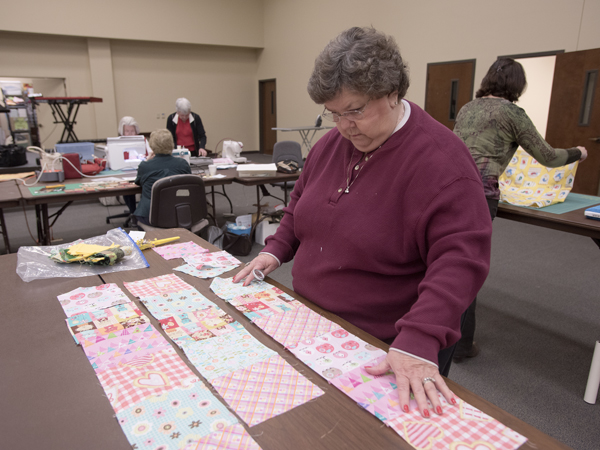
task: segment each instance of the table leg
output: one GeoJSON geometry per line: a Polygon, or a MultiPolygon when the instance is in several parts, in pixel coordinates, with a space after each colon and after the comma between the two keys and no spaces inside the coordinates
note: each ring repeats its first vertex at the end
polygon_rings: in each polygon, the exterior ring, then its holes
{"type": "Polygon", "coordinates": [[[3,213],[3,211],[0,207],[0,222],[2,234],[3,234],[6,251],[7,254],[11,253],[9,240],[8,238],[7,229],[3,213]]]}
{"type": "Polygon", "coordinates": [[[51,245],[50,230],[49,218],[48,211],[48,206],[47,204],[43,204],[42,206],[41,204],[42,216],[42,225],[44,232],[44,236],[43,245],[51,245]]]}
{"type": "Polygon", "coordinates": [[[586,388],[584,396],[584,401],[590,404],[595,404],[597,396],[600,386],[600,341],[597,341],[595,347],[592,360],[590,371],[586,388]]]}
{"type": "Polygon", "coordinates": [[[212,201],[213,217],[215,224],[215,226],[219,227],[218,226],[217,221],[216,208],[215,193],[214,186],[211,186],[211,195],[212,201]]]}
{"type": "Polygon", "coordinates": [[[42,205],[37,205],[36,203],[35,207],[36,219],[36,223],[38,239],[38,245],[42,245],[45,240],[43,228],[42,223],[42,218],[41,209],[42,205]]]}

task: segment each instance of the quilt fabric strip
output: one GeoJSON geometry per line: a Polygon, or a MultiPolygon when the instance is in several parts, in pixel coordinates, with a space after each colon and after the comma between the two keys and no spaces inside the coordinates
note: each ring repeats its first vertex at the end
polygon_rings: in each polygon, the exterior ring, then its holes
{"type": "Polygon", "coordinates": [[[151,314],[159,320],[170,317],[177,314],[181,314],[195,310],[204,308],[215,305],[212,302],[195,289],[191,289],[173,293],[169,293],[148,297],[141,298],[140,300],[147,308],[151,314]]]}
{"type": "Polygon", "coordinates": [[[117,418],[131,445],[138,449],[155,449],[159,448],[170,449],[175,449],[198,444],[203,437],[215,432],[222,432],[238,422],[236,417],[223,405],[219,402],[207,388],[200,383],[196,383],[188,389],[181,389],[177,388],[158,395],[152,395],[118,413],[117,418]]]}
{"type": "Polygon", "coordinates": [[[194,289],[192,286],[185,282],[180,278],[173,274],[165,275],[133,282],[123,282],[124,286],[130,291],[132,295],[139,298],[150,297],[163,294],[174,293],[187,290],[194,289]]]}
{"type": "Polygon", "coordinates": [[[209,250],[202,247],[195,243],[190,241],[190,242],[181,243],[156,247],[151,248],[162,257],[167,260],[175,259],[198,254],[207,253],[209,250]]]}
{"type": "Polygon", "coordinates": [[[103,334],[108,334],[112,332],[145,324],[150,324],[150,320],[144,315],[141,312],[134,303],[131,302],[99,310],[83,313],[70,317],[66,321],[68,327],[76,342],[79,343],[76,336],[80,333],[86,334],[87,332],[91,332],[103,334]]]}
{"type": "Polygon", "coordinates": [[[282,358],[277,355],[264,361],[256,363],[248,367],[219,378],[213,379],[211,383],[219,393],[244,421],[251,426],[255,425],[289,410],[323,394],[323,391],[299,373],[282,358]]]}
{"type": "Polygon", "coordinates": [[[250,436],[241,424],[238,423],[223,430],[224,431],[215,432],[203,437],[198,443],[186,446],[183,450],[260,450],[259,446],[250,436]]]}
{"type": "Polygon", "coordinates": [[[176,343],[183,348],[188,343],[198,341],[233,332],[237,330],[243,329],[243,326],[235,320],[223,310],[214,305],[206,308],[197,310],[182,314],[172,316],[159,321],[169,337],[176,343]]]}
{"type": "Polygon", "coordinates": [[[340,328],[317,337],[299,342],[296,348],[291,349],[292,353],[320,375],[327,379],[333,379],[360,366],[374,359],[384,357],[386,352],[368,343],[340,328]]]}
{"type": "Polygon", "coordinates": [[[99,310],[104,308],[131,302],[125,293],[114,283],[97,286],[91,287],[81,287],[57,297],[67,316],[69,317],[86,312],[99,310]]]}
{"type": "Polygon", "coordinates": [[[137,363],[154,359],[153,354],[165,349],[172,349],[171,345],[153,326],[151,331],[139,333],[132,335],[116,336],[110,339],[104,340],[84,347],[84,351],[90,363],[96,372],[101,372],[112,367],[137,363]]]}
{"type": "Polygon", "coordinates": [[[236,268],[237,266],[232,265],[228,266],[220,266],[214,267],[206,265],[200,267],[200,269],[188,264],[176,267],[173,270],[179,271],[195,277],[203,279],[212,278],[218,277],[220,275],[236,268]]]}
{"type": "Polygon", "coordinates": [[[301,307],[283,314],[278,314],[257,319],[253,322],[280,343],[289,349],[296,348],[298,342],[319,336],[339,328],[339,325],[326,319],[306,306],[301,307]]]}
{"type": "Polygon", "coordinates": [[[210,287],[213,292],[223,300],[227,300],[240,295],[250,294],[265,291],[273,287],[272,285],[263,281],[253,280],[249,285],[245,287],[240,283],[233,283],[233,278],[220,278],[216,277],[212,282],[210,287]]]}
{"type": "Polygon", "coordinates": [[[186,355],[192,363],[201,373],[209,381],[215,378],[226,375],[234,371],[242,369],[255,363],[275,356],[277,353],[264,346],[244,329],[202,341],[191,343],[184,347],[186,355]]]}
{"type": "Polygon", "coordinates": [[[419,412],[415,401],[411,400],[411,411],[386,422],[387,425],[391,427],[410,444],[417,449],[440,450],[452,449],[457,450],[513,450],[519,448],[528,439],[469,404],[460,399],[457,406],[449,405],[440,393],[438,392],[444,413],[441,417],[433,413],[429,419],[424,419],[419,412]]]}
{"type": "Polygon", "coordinates": [[[274,287],[265,291],[242,295],[226,300],[246,315],[249,319],[253,321],[259,318],[284,313],[303,306],[300,302],[295,299],[278,288],[274,287]]]}
{"type": "Polygon", "coordinates": [[[159,395],[176,388],[189,389],[200,380],[187,366],[172,347],[130,361],[115,367],[109,368],[96,374],[115,412],[119,413],[124,409],[136,404],[146,398],[159,395]]]}

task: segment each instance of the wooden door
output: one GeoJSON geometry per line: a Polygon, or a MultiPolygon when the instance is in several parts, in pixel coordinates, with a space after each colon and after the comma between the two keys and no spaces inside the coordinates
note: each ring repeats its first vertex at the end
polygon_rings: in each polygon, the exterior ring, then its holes
{"type": "Polygon", "coordinates": [[[259,80],[259,101],[260,133],[260,152],[272,155],[274,145],[277,139],[277,132],[271,129],[277,126],[276,105],[276,82],[273,78],[272,80],[259,80]]]}
{"type": "Polygon", "coordinates": [[[475,70],[475,59],[471,60],[437,63],[430,63],[427,67],[427,79],[426,88],[425,109],[431,116],[453,131],[455,123],[456,117],[461,107],[473,99],[474,78],[475,70]]]}
{"type": "Polygon", "coordinates": [[[568,148],[576,146],[584,146],[588,151],[588,158],[578,167],[572,192],[593,195],[600,195],[600,55],[600,49],[588,50],[558,54],[556,60],[546,135],[547,142],[554,147],[561,148],[568,148]]]}

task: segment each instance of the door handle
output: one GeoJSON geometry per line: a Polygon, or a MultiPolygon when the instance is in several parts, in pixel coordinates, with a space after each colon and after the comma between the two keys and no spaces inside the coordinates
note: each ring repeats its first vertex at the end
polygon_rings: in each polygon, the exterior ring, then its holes
{"type": "Polygon", "coordinates": [[[600,137],[595,137],[597,138],[589,138],[589,140],[596,142],[600,142],[600,137]]]}

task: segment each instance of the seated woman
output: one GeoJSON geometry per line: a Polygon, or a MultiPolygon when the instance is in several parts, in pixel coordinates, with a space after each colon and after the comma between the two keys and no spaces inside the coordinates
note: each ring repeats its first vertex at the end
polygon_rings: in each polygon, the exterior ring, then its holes
{"type": "MultiPolygon", "coordinates": [[[[140,135],[140,131],[139,126],[136,120],[131,116],[125,116],[121,118],[118,127],[118,132],[119,136],[135,136],[140,135]]],[[[136,195],[124,195],[123,199],[131,214],[133,214],[136,208],[136,195]]],[[[146,149],[147,155],[152,154],[150,149],[147,140],[146,143],[146,149]]]]}
{"type": "Polygon", "coordinates": [[[149,225],[149,216],[152,187],[157,180],[170,176],[181,174],[191,174],[191,170],[189,164],[184,159],[173,157],[172,152],[174,148],[174,143],[171,133],[166,128],[152,132],[149,143],[153,153],[149,156],[148,160],[144,161],[139,165],[135,184],[142,186],[142,194],[141,199],[134,214],[138,222],[149,225]]]}
{"type": "Polygon", "coordinates": [[[172,134],[175,145],[180,145],[188,149],[193,157],[208,155],[205,147],[207,140],[206,134],[201,120],[199,115],[191,111],[191,104],[189,100],[185,98],[180,98],[176,100],[176,113],[172,114],[168,117],[166,127],[172,134]]]}

